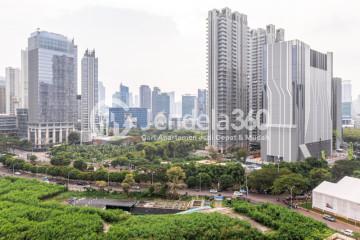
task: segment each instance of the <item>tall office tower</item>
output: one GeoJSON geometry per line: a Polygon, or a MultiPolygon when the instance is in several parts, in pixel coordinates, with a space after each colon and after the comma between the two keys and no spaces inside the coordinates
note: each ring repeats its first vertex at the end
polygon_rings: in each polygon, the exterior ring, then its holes
{"type": "Polygon", "coordinates": [[[167,92],[167,93],[169,97],[169,113],[170,117],[175,115],[175,92],[173,91],[171,92],[167,92]]]}
{"type": "Polygon", "coordinates": [[[213,10],[208,12],[208,62],[207,66],[208,76],[209,132],[208,130],[209,145],[220,151],[225,151],[232,147],[238,147],[247,148],[248,144],[247,140],[248,132],[244,127],[240,128],[239,113],[241,110],[246,117],[248,110],[248,98],[247,93],[248,71],[249,30],[247,23],[247,16],[236,12],[232,12],[228,7],[221,10],[213,10]],[[235,124],[235,128],[230,126],[235,124]]]}
{"type": "Polygon", "coordinates": [[[98,73],[98,59],[95,54],[95,50],[90,51],[86,50],[81,62],[81,76],[82,80],[81,103],[81,122],[82,142],[90,142],[95,135],[99,128],[98,124],[99,124],[99,104],[98,73]]]}
{"type": "Polygon", "coordinates": [[[29,119],[28,138],[33,144],[35,148],[43,148],[55,144],[68,141],[68,134],[74,130],[74,125],[77,120],[77,47],[73,41],[62,35],[39,30],[31,34],[28,40],[28,69],[29,91],[29,119]]]}
{"type": "Polygon", "coordinates": [[[158,87],[154,87],[153,91],[152,92],[152,116],[153,120],[155,119],[158,114],[162,113],[167,118],[169,117],[170,107],[170,98],[168,94],[166,93],[161,93],[160,89],[158,87]]]}
{"type": "Polygon", "coordinates": [[[5,71],[6,87],[6,113],[8,114],[15,115],[16,113],[16,109],[21,107],[21,103],[22,103],[21,99],[22,87],[20,80],[20,69],[17,68],[7,67],[5,71]]]}
{"type": "Polygon", "coordinates": [[[267,126],[266,135],[264,143],[261,147],[263,161],[295,161],[310,157],[315,157],[320,158],[322,150],[326,154],[331,154],[332,148],[332,112],[331,108],[332,82],[332,53],[328,53],[324,54],[311,49],[310,46],[298,40],[286,41],[267,45],[265,52],[266,65],[267,107],[268,112],[266,120],[267,126]]]}
{"type": "Polygon", "coordinates": [[[21,92],[21,98],[22,102],[21,107],[24,108],[28,108],[28,93],[29,89],[28,78],[28,51],[27,49],[25,50],[21,50],[21,92]]]}
{"type": "Polygon", "coordinates": [[[6,83],[5,78],[0,76],[0,114],[5,114],[6,112],[6,83]]]}
{"type": "Polygon", "coordinates": [[[347,125],[351,125],[352,123],[352,84],[350,80],[343,80],[342,83],[342,124],[346,126],[347,125]]]}
{"type": "Polygon", "coordinates": [[[120,100],[124,103],[129,106],[130,102],[129,97],[130,99],[129,92],[129,87],[126,86],[122,84],[120,84],[120,100]]]}
{"type": "Polygon", "coordinates": [[[342,141],[342,79],[340,78],[332,78],[332,99],[331,97],[332,103],[332,108],[333,138],[333,148],[338,149],[340,148],[340,145],[342,141]]]}
{"type": "Polygon", "coordinates": [[[198,89],[197,100],[197,108],[196,112],[197,116],[201,115],[202,114],[206,115],[207,113],[207,90],[205,89],[198,89]]]}
{"type": "Polygon", "coordinates": [[[141,85],[139,89],[140,103],[140,107],[143,108],[151,109],[151,90],[149,86],[147,85],[141,85]]]}
{"type": "Polygon", "coordinates": [[[16,111],[17,123],[17,127],[18,131],[17,136],[21,139],[27,139],[28,131],[28,109],[26,108],[18,108],[16,111]]]}
{"type": "Polygon", "coordinates": [[[182,96],[182,118],[191,116],[192,118],[195,117],[196,101],[196,96],[191,95],[187,94],[182,96]]]}
{"type": "MultiPolygon", "coordinates": [[[[262,114],[262,110],[264,110],[265,90],[265,81],[264,70],[265,66],[264,55],[264,49],[267,44],[271,44],[277,42],[284,41],[284,29],[278,29],[276,30],[274,25],[267,25],[265,29],[259,28],[250,30],[250,42],[249,85],[249,114],[251,114],[252,118],[259,121],[262,125],[264,122],[264,114],[262,114]]],[[[261,130],[255,127],[249,134],[252,142],[258,142],[261,138],[261,130]]]]}

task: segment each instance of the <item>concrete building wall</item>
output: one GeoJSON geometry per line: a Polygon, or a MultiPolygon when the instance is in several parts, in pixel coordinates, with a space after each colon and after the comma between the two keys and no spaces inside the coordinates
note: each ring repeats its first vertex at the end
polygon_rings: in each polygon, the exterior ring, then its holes
{"type": "Polygon", "coordinates": [[[322,150],[331,155],[332,129],[331,101],[332,63],[332,53],[323,54],[313,50],[306,44],[297,40],[293,41],[281,42],[267,45],[266,50],[266,74],[267,108],[268,112],[267,117],[267,124],[265,146],[262,152],[262,159],[272,161],[280,160],[289,161],[296,161],[310,156],[319,157],[322,150]]]}

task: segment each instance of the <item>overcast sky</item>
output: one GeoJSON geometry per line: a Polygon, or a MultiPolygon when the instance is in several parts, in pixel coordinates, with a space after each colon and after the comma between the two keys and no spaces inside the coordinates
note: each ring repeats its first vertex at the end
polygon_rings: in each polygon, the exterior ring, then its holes
{"type": "Polygon", "coordinates": [[[37,29],[60,33],[74,39],[79,49],[79,61],[86,48],[95,49],[99,60],[99,80],[105,83],[107,100],[111,100],[111,94],[118,89],[120,83],[130,86],[130,91],[138,95],[138,86],[142,84],[159,87],[164,91],[176,91],[176,99],[180,99],[182,93],[195,93],[198,88],[206,88],[206,17],[209,9],[228,7],[248,16],[248,23],[251,28],[265,27],[266,24],[274,24],[285,29],[286,40],[299,39],[307,43],[314,49],[325,52],[331,50],[334,54],[334,75],[353,81],[353,100],[360,92],[359,74],[360,70],[360,4],[358,0],[323,0],[319,1],[309,0],[296,1],[284,0],[176,0],[97,0],[0,0],[0,27],[1,31],[0,46],[0,76],[5,74],[5,66],[20,67],[20,50],[26,47],[29,34],[37,29]]]}

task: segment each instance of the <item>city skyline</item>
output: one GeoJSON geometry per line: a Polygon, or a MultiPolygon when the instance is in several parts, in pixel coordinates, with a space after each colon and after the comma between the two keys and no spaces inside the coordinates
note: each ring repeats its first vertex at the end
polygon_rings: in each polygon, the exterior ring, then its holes
{"type": "MultiPolygon", "coordinates": [[[[321,51],[330,50],[334,52],[334,76],[338,76],[345,80],[353,80],[353,99],[358,97],[360,85],[356,80],[358,71],[356,67],[360,58],[360,52],[355,48],[347,47],[359,41],[359,36],[354,30],[359,19],[355,10],[357,6],[356,1],[348,1],[348,8],[342,8],[335,1],[327,1],[327,11],[322,11],[321,15],[312,13],[319,11],[323,6],[319,3],[309,3],[296,4],[296,11],[285,11],[281,8],[275,7],[288,2],[282,1],[269,3],[262,1],[264,9],[272,8],[270,15],[257,7],[260,2],[244,3],[239,4],[234,1],[204,1],[195,3],[194,7],[190,9],[190,2],[182,3],[178,9],[178,3],[173,4],[157,1],[151,6],[145,2],[137,2],[123,1],[119,3],[104,1],[103,5],[93,5],[79,0],[71,6],[71,10],[63,4],[53,3],[49,7],[45,1],[33,1],[30,6],[26,1],[17,1],[15,4],[9,1],[2,1],[0,5],[1,9],[7,9],[0,18],[4,18],[0,25],[5,24],[3,34],[9,39],[3,39],[4,43],[0,48],[6,58],[0,58],[0,70],[8,66],[21,68],[21,51],[26,45],[26,37],[38,27],[42,30],[61,33],[74,39],[79,47],[79,52],[83,52],[86,48],[95,48],[101,61],[99,68],[99,81],[103,82],[108,91],[106,100],[109,105],[114,90],[121,82],[130,87],[130,92],[137,92],[140,85],[145,84],[160,87],[165,93],[177,89],[175,102],[185,93],[196,94],[197,88],[206,88],[206,77],[204,60],[206,55],[205,42],[206,14],[209,9],[220,8],[227,6],[251,17],[248,24],[252,27],[263,27],[270,23],[285,29],[288,39],[300,39],[311,44],[321,51]],[[7,12],[12,12],[18,13],[21,9],[22,17],[35,16],[25,23],[14,18],[15,14],[8,17],[7,12]],[[46,7],[48,12],[43,14],[37,11],[39,5],[46,7]],[[347,36],[348,45],[341,44],[342,36],[347,36]],[[120,25],[112,26],[110,21],[118,21],[120,25]],[[151,31],[147,30],[149,25],[154,26],[151,31]],[[160,38],[162,45],[157,45],[160,38]],[[111,34],[111,39],[105,36],[111,34]],[[135,53],[131,57],[130,52],[135,53]],[[9,22],[12,27],[8,28],[9,22]]],[[[6,75],[0,72],[0,76],[6,75]]]]}

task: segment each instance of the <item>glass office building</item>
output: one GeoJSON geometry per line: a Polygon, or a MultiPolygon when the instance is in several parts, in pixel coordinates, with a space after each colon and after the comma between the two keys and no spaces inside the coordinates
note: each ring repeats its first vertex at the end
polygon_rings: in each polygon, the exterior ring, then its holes
{"type": "Polygon", "coordinates": [[[43,31],[33,32],[28,40],[28,69],[29,91],[29,121],[28,138],[33,144],[35,148],[42,148],[46,146],[67,141],[68,133],[74,130],[74,124],[77,118],[77,103],[76,99],[77,91],[77,47],[73,41],[62,35],[43,31]]]}

